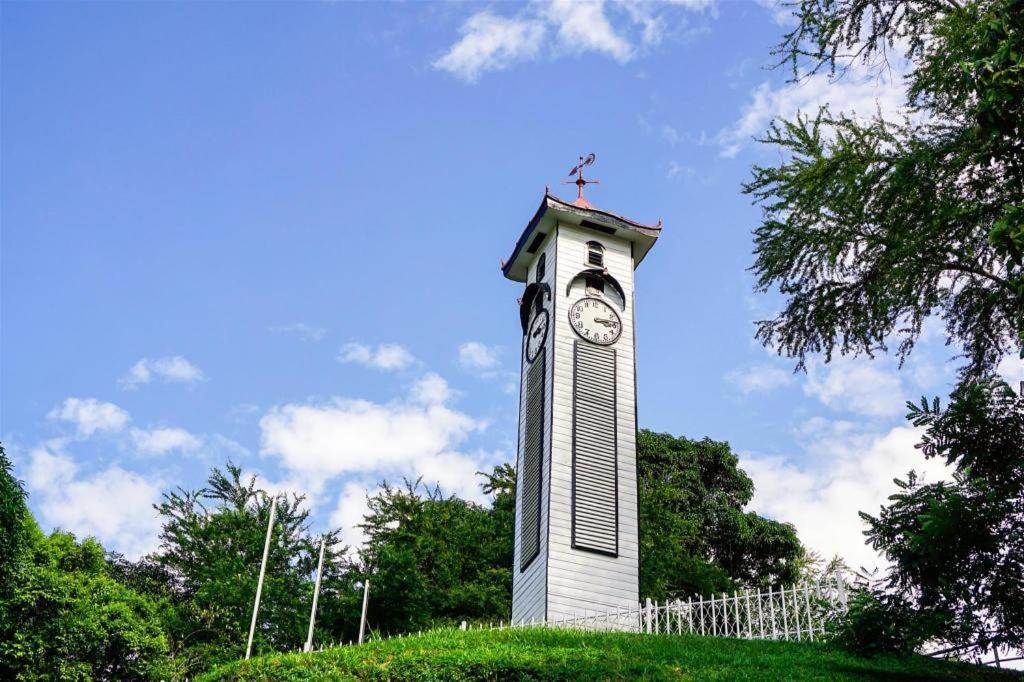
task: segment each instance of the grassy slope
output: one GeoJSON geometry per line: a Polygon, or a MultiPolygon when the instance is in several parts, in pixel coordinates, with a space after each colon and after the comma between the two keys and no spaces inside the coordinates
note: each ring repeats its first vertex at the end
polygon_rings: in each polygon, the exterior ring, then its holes
{"type": "Polygon", "coordinates": [[[459,631],[450,630],[308,654],[293,654],[266,656],[223,666],[200,678],[202,682],[265,680],[336,680],[359,679],[396,680],[632,680],[636,679],[805,680],[999,680],[1020,679],[1011,673],[927,659],[922,657],[859,659],[822,644],[787,642],[762,642],[690,636],[585,633],[549,630],[459,631]]]}

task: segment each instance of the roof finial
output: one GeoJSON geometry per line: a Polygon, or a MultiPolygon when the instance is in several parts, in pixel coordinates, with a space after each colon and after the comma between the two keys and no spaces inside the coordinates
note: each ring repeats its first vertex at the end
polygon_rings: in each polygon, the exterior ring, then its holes
{"type": "Polygon", "coordinates": [[[588,180],[583,177],[583,168],[590,165],[596,160],[596,156],[593,152],[586,156],[579,156],[579,163],[571,169],[569,176],[577,175],[576,179],[571,181],[566,181],[566,184],[576,184],[578,189],[578,194],[577,198],[574,202],[575,205],[586,208],[592,207],[587,200],[583,197],[584,187],[588,184],[600,184],[599,180],[588,180]]]}

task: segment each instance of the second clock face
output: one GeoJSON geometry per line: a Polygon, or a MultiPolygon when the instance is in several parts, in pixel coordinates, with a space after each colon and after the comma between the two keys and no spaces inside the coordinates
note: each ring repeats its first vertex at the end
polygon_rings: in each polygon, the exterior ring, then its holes
{"type": "Polygon", "coordinates": [[[543,347],[546,339],[549,325],[549,316],[547,310],[542,309],[534,315],[527,332],[526,349],[527,361],[531,363],[535,360],[543,347]]]}
{"type": "Polygon", "coordinates": [[[586,297],[575,302],[569,309],[569,318],[570,324],[576,333],[586,340],[603,345],[610,345],[616,342],[621,335],[622,327],[621,319],[611,306],[601,299],[586,297]]]}

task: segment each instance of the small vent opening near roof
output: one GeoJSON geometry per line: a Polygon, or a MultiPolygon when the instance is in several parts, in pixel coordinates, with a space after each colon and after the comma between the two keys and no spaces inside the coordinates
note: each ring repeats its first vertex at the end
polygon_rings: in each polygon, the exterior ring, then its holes
{"type": "Polygon", "coordinates": [[[604,266],[604,248],[599,242],[591,241],[586,243],[586,260],[587,264],[594,267],[603,268],[604,266]]]}

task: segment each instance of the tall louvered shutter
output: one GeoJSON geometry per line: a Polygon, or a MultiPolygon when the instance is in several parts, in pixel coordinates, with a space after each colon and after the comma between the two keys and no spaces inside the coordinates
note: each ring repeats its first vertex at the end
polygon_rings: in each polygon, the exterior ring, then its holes
{"type": "Polygon", "coordinates": [[[523,487],[520,532],[520,570],[524,570],[531,561],[538,555],[540,547],[541,485],[543,461],[544,430],[545,356],[543,350],[529,368],[527,375],[525,414],[525,435],[523,453],[523,470],[522,483],[523,487]]]}
{"type": "Polygon", "coordinates": [[[618,547],[616,400],[616,355],[614,349],[576,341],[574,356],[573,431],[572,503],[573,507],[572,530],[572,541],[575,548],[617,555],[618,547]]]}

